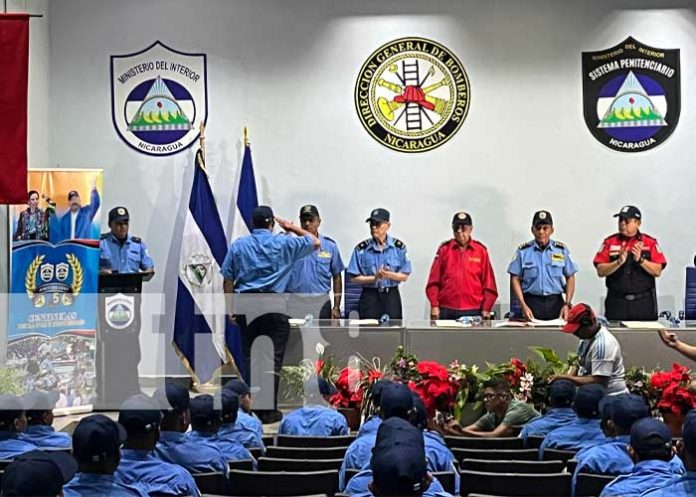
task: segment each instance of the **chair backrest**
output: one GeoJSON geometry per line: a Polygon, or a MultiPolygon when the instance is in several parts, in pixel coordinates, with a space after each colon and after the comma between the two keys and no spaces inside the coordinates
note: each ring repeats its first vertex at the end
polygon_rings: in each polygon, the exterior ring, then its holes
{"type": "Polygon", "coordinates": [[[455,448],[451,451],[458,461],[465,459],[494,460],[520,460],[533,461],[538,460],[538,451],[534,449],[506,450],[507,449],[499,450],[467,449],[455,448]]]}
{"type": "Polygon", "coordinates": [[[563,461],[533,461],[511,460],[485,460],[465,459],[460,462],[460,469],[463,470],[483,472],[504,473],[534,474],[547,473],[563,473],[564,465],[563,461]]]}
{"type": "Polygon", "coordinates": [[[255,447],[253,448],[249,448],[247,449],[250,453],[254,459],[257,459],[263,455],[263,452],[261,448],[255,447]]]}
{"type": "Polygon", "coordinates": [[[345,482],[347,483],[352,477],[356,475],[362,470],[359,469],[351,468],[345,470],[345,482]]]}
{"type": "Polygon", "coordinates": [[[450,448],[480,449],[493,450],[498,450],[503,449],[507,450],[514,449],[523,449],[523,439],[516,437],[484,438],[474,437],[446,436],[445,441],[450,448]]]}
{"type": "Polygon", "coordinates": [[[340,469],[343,459],[288,459],[261,457],[258,461],[258,471],[265,471],[274,472],[280,471],[297,472],[318,471],[340,469]]]}
{"type": "Polygon", "coordinates": [[[573,459],[577,451],[557,449],[544,448],[543,460],[547,461],[552,460],[560,460],[567,464],[567,460],[573,459]]]}
{"type": "Polygon", "coordinates": [[[344,288],[344,308],[343,317],[346,319],[350,318],[350,313],[353,311],[358,312],[358,306],[363,287],[361,284],[350,282],[351,277],[348,273],[344,272],[343,278],[344,288]]]}
{"type": "Polygon", "coordinates": [[[575,495],[578,497],[599,496],[606,485],[607,485],[616,478],[616,476],[600,475],[579,473],[577,479],[575,489],[575,495]]]}
{"type": "Polygon", "coordinates": [[[685,314],[685,320],[696,320],[696,268],[692,267],[686,267],[685,308],[684,306],[685,314]]]}
{"type": "Polygon", "coordinates": [[[569,495],[571,475],[567,473],[529,474],[499,473],[467,471],[461,471],[461,495],[486,492],[487,494],[514,497],[534,497],[565,496],[569,495]]]}
{"type": "Polygon", "coordinates": [[[541,443],[542,444],[545,437],[541,436],[528,436],[525,448],[533,448],[537,449],[541,447],[541,443]]]}
{"type": "Polygon", "coordinates": [[[262,436],[262,441],[264,445],[264,446],[268,446],[276,444],[275,443],[275,436],[273,435],[266,435],[262,436]]]}
{"type": "Polygon", "coordinates": [[[332,447],[346,447],[355,440],[355,435],[324,437],[305,436],[283,435],[277,435],[276,446],[293,447],[323,448],[332,447]]]}
{"type": "Polygon", "coordinates": [[[0,460],[0,470],[4,470],[7,466],[13,462],[13,460],[0,460]]]}
{"type": "Polygon", "coordinates": [[[241,470],[249,470],[249,471],[253,470],[253,465],[254,461],[250,459],[246,459],[242,460],[232,460],[228,461],[228,466],[231,471],[236,469],[241,470]]]}
{"type": "Polygon", "coordinates": [[[296,459],[342,459],[348,447],[309,448],[303,447],[287,447],[272,446],[267,447],[266,456],[273,458],[296,459]]]}
{"type": "Polygon", "coordinates": [[[205,493],[223,495],[227,494],[227,479],[223,473],[215,472],[209,472],[205,473],[197,473],[192,475],[201,493],[205,493]]]}
{"type": "Polygon", "coordinates": [[[282,472],[248,471],[233,470],[229,475],[229,490],[231,494],[254,496],[300,496],[322,493],[333,496],[338,490],[338,471],[334,470],[310,472],[282,472]]]}
{"type": "Polygon", "coordinates": [[[576,467],[577,469],[578,462],[576,459],[572,458],[566,462],[566,471],[572,474],[574,474],[576,467]]]}
{"type": "Polygon", "coordinates": [[[433,472],[432,476],[437,478],[440,483],[445,491],[450,494],[455,495],[455,472],[433,472]]]}

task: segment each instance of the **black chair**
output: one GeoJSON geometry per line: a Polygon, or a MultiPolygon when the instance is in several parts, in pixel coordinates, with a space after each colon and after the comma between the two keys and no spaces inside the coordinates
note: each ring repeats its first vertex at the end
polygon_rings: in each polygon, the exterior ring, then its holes
{"type": "Polygon", "coordinates": [[[250,471],[254,469],[253,466],[254,461],[249,459],[245,459],[243,460],[234,460],[228,461],[228,466],[230,470],[248,470],[250,471]]]}
{"type": "Polygon", "coordinates": [[[528,436],[527,438],[527,442],[525,448],[536,448],[536,449],[540,448],[543,441],[545,437],[541,436],[528,436]]]}
{"type": "Polygon", "coordinates": [[[497,473],[539,474],[552,473],[563,473],[564,465],[562,461],[528,461],[514,460],[510,461],[506,460],[485,460],[465,459],[460,462],[460,470],[497,473]]]}
{"type": "Polygon", "coordinates": [[[347,484],[353,476],[357,475],[361,470],[359,469],[352,468],[350,469],[346,469],[345,472],[345,483],[347,484]]]}
{"type": "Polygon", "coordinates": [[[501,450],[523,449],[523,441],[521,438],[513,437],[488,438],[472,437],[445,436],[445,443],[451,448],[456,448],[490,450],[501,450]]]}
{"type": "Polygon", "coordinates": [[[543,459],[544,461],[557,460],[564,461],[562,462],[566,463],[576,455],[577,451],[569,450],[556,449],[546,448],[544,450],[543,459]]]}
{"type": "Polygon", "coordinates": [[[578,462],[576,459],[572,458],[566,462],[566,471],[570,473],[570,474],[574,474],[578,464],[578,462]]]}
{"type": "Polygon", "coordinates": [[[4,470],[7,466],[13,462],[13,460],[0,460],[0,470],[4,470]]]}
{"type": "Polygon", "coordinates": [[[203,493],[209,493],[223,495],[227,494],[227,480],[223,473],[215,472],[209,472],[205,473],[199,473],[193,474],[193,477],[199,490],[203,493]]]}
{"type": "Polygon", "coordinates": [[[276,472],[280,471],[295,472],[319,471],[330,470],[336,470],[340,469],[343,459],[286,459],[262,457],[258,461],[258,471],[276,472]]]}
{"type": "Polygon", "coordinates": [[[311,472],[271,472],[234,470],[229,473],[229,489],[231,494],[250,496],[266,496],[270,497],[283,496],[302,496],[323,493],[332,497],[338,490],[338,471],[334,470],[311,472]]]}
{"type": "Polygon", "coordinates": [[[532,497],[567,496],[570,492],[571,475],[567,473],[533,474],[495,473],[485,472],[461,471],[461,495],[470,497],[472,493],[485,493],[491,495],[515,497],[532,497]]]}
{"type": "Polygon", "coordinates": [[[470,449],[458,449],[456,448],[451,451],[458,461],[465,459],[494,460],[520,460],[533,461],[538,460],[538,451],[534,449],[508,450],[492,450],[470,449]]]}
{"type": "MultiPolygon", "coordinates": [[[[278,497],[330,497],[326,495],[328,494],[311,494],[313,495],[293,496],[275,496],[278,497]]],[[[202,497],[226,497],[222,496],[210,494],[202,494],[202,497]]],[[[228,497],[257,497],[255,496],[239,495],[236,495],[232,496],[226,496],[228,497]]],[[[336,496],[340,495],[342,494],[336,494],[336,496]]],[[[166,496],[169,497],[171,496],[166,496]]]]}
{"type": "Polygon", "coordinates": [[[328,437],[300,436],[284,435],[278,434],[276,441],[276,445],[286,447],[326,448],[331,447],[346,447],[355,440],[355,435],[328,437]]]}
{"type": "Polygon", "coordinates": [[[607,485],[618,476],[599,475],[582,473],[579,473],[576,481],[575,494],[578,497],[599,496],[606,485],[607,485]]]}
{"type": "Polygon", "coordinates": [[[347,447],[312,448],[298,447],[288,447],[268,446],[265,457],[289,459],[342,459],[344,458],[347,447]]]}
{"type": "Polygon", "coordinates": [[[263,452],[261,448],[255,447],[253,448],[249,448],[247,449],[250,453],[254,459],[257,459],[263,455],[263,452]]]}
{"type": "Polygon", "coordinates": [[[265,447],[266,446],[274,445],[275,443],[274,438],[276,437],[273,435],[263,435],[262,437],[262,441],[265,447]]]}
{"type": "Polygon", "coordinates": [[[438,479],[444,490],[450,494],[455,495],[455,472],[433,472],[432,476],[438,479]]]}
{"type": "MultiPolygon", "coordinates": [[[[509,497],[507,496],[498,496],[486,494],[475,493],[471,493],[467,495],[469,496],[462,496],[465,497],[509,497]]],[[[551,496],[554,497],[566,497],[564,496],[551,496]]],[[[552,497],[550,496],[544,496],[547,497],[552,497]]],[[[338,497],[338,493],[337,496],[335,497],[338,497]]]]}

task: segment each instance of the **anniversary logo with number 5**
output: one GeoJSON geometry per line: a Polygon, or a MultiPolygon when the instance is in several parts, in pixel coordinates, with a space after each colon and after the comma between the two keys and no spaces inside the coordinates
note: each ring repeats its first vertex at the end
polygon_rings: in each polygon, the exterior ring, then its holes
{"type": "Polygon", "coordinates": [[[372,137],[385,146],[398,151],[411,153],[422,152],[438,147],[447,141],[459,130],[467,115],[470,103],[470,86],[467,74],[458,58],[449,49],[438,43],[427,39],[410,37],[395,40],[382,46],[371,55],[361,68],[355,87],[355,105],[362,124],[372,137]]]}
{"type": "Polygon", "coordinates": [[[639,152],[659,146],[672,133],[678,124],[680,113],[680,51],[676,49],[663,49],[647,46],[630,37],[617,46],[597,52],[582,52],[584,113],[585,121],[591,132],[599,141],[611,149],[623,152],[639,152]]]}

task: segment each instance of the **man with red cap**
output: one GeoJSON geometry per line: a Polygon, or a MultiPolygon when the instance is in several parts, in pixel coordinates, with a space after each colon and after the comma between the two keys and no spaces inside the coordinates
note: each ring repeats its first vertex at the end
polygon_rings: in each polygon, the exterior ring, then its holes
{"type": "Polygon", "coordinates": [[[607,388],[608,395],[616,395],[629,393],[625,382],[625,371],[622,354],[621,347],[617,340],[604,326],[600,325],[592,308],[588,304],[580,303],[572,307],[568,316],[567,323],[561,330],[566,333],[571,333],[580,339],[578,350],[578,367],[574,368],[570,374],[552,376],[552,381],[560,379],[566,379],[579,386],[595,383],[607,388]]]}

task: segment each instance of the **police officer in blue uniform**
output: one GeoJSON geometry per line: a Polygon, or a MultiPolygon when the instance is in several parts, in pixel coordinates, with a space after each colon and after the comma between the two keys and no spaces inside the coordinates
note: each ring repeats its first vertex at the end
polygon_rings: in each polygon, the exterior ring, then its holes
{"type": "Polygon", "coordinates": [[[311,376],[305,383],[304,402],[304,407],[291,412],[283,418],[278,431],[279,434],[299,436],[319,436],[328,437],[349,435],[349,429],[345,417],[329,406],[328,399],[337,392],[336,388],[323,378],[315,376],[311,376]]]}
{"type": "Polygon", "coordinates": [[[528,436],[537,436],[544,437],[553,430],[571,423],[576,419],[576,415],[574,411],[571,407],[576,395],[576,388],[574,384],[567,380],[559,380],[552,383],[549,389],[549,409],[544,415],[525,424],[520,434],[526,446],[528,436]]]}
{"type": "Polygon", "coordinates": [[[119,466],[121,457],[120,448],[127,438],[127,434],[125,428],[103,414],[94,414],[81,419],[73,434],[73,454],[78,464],[78,473],[63,488],[63,497],[147,497],[148,493],[138,484],[128,485],[118,480],[114,474],[119,466]]]}
{"type": "Polygon", "coordinates": [[[13,395],[5,394],[0,396],[0,460],[8,460],[27,452],[37,449],[37,446],[20,438],[21,433],[25,430],[27,421],[25,414],[25,407],[22,399],[13,395]]]}
{"type": "Polygon", "coordinates": [[[370,227],[371,237],[361,242],[354,249],[346,273],[351,277],[351,281],[361,284],[363,288],[359,302],[359,314],[361,319],[379,319],[386,314],[391,319],[402,320],[402,305],[399,290],[399,284],[407,280],[411,272],[411,264],[407,256],[407,250],[405,244],[400,240],[388,234],[391,225],[389,211],[383,208],[376,208],[371,213],[367,221],[370,227]]]}
{"type": "Polygon", "coordinates": [[[321,247],[311,255],[296,262],[293,267],[287,291],[298,295],[293,300],[290,313],[292,317],[302,318],[309,314],[322,319],[339,319],[343,287],[342,272],[345,268],[339,250],[335,241],[318,233],[321,221],[317,207],[313,205],[305,205],[300,210],[300,226],[321,240],[321,247]],[[333,290],[333,307],[328,294],[333,290]]]}
{"type": "Polygon", "coordinates": [[[266,452],[262,440],[259,446],[254,438],[254,443],[246,445],[252,433],[243,429],[238,429],[237,425],[237,421],[242,412],[240,409],[240,398],[234,391],[227,389],[223,389],[220,393],[221,415],[221,426],[217,433],[217,440],[221,441],[215,444],[225,447],[230,445],[235,451],[239,451],[239,444],[247,450],[244,455],[254,459],[248,449],[250,447],[258,447],[262,449],[262,453],[266,452]]]}
{"type": "Polygon", "coordinates": [[[154,263],[150,256],[149,252],[145,243],[141,238],[128,235],[129,225],[129,211],[124,207],[115,207],[109,211],[108,220],[111,231],[100,236],[100,270],[101,274],[120,273],[133,273],[140,272],[154,274],[154,263]]]}
{"type": "MultiPolygon", "coordinates": [[[[251,353],[252,345],[258,336],[269,336],[273,342],[274,388],[272,395],[272,409],[265,409],[258,414],[264,423],[278,422],[283,416],[277,409],[277,395],[281,369],[290,329],[285,300],[282,294],[286,291],[293,265],[298,261],[320,248],[321,242],[316,236],[288,221],[275,217],[271,208],[267,206],[258,206],[252,213],[253,230],[251,235],[237,239],[230,246],[221,268],[221,273],[225,279],[224,288],[231,303],[230,319],[241,327],[245,362],[242,372],[245,381],[250,385],[251,369],[251,353]],[[276,223],[287,232],[297,236],[272,235],[276,223]]],[[[266,376],[270,373],[261,369],[258,374],[266,376]]],[[[269,353],[264,349],[262,353],[269,353]]]]}
{"type": "Polygon", "coordinates": [[[118,422],[126,429],[127,439],[121,451],[121,461],[115,474],[118,480],[132,487],[139,487],[149,494],[166,495],[185,495],[195,497],[200,497],[200,493],[193,478],[190,473],[180,466],[163,461],[155,455],[156,444],[159,439],[160,431],[161,414],[159,404],[148,396],[141,394],[130,397],[124,402],[119,413],[118,422]]]}
{"type": "Polygon", "coordinates": [[[60,432],[56,432],[52,425],[54,420],[53,411],[60,395],[56,392],[47,392],[35,390],[29,393],[25,398],[27,424],[27,428],[21,435],[22,439],[33,444],[42,449],[69,449],[71,446],[71,437],[66,433],[60,432]]]}
{"type": "Polygon", "coordinates": [[[391,384],[391,381],[382,379],[375,382],[369,387],[368,393],[369,393],[366,410],[369,415],[360,428],[355,438],[358,438],[364,435],[372,434],[376,435],[378,429],[382,421],[379,412],[382,389],[391,384]]]}
{"type": "Polygon", "coordinates": [[[13,497],[62,495],[62,486],[72,479],[78,468],[77,464],[71,455],[60,451],[47,452],[36,450],[19,456],[5,468],[2,480],[2,495],[6,497],[13,497]]]}
{"type": "Polygon", "coordinates": [[[228,391],[238,396],[239,400],[239,406],[236,421],[227,424],[223,422],[223,426],[221,429],[221,436],[225,436],[237,441],[247,448],[260,448],[265,454],[265,446],[263,440],[263,427],[261,422],[252,410],[253,401],[249,387],[244,381],[237,379],[232,379],[223,386],[223,392],[228,391]]]}
{"type": "Polygon", "coordinates": [[[513,294],[520,304],[523,318],[527,320],[537,319],[541,320],[566,319],[575,290],[575,274],[579,269],[571,257],[568,249],[563,243],[550,239],[554,231],[552,216],[550,212],[543,210],[535,213],[533,217],[531,231],[534,236],[533,240],[520,245],[508,267],[513,294]]]}
{"type": "Polygon", "coordinates": [[[156,456],[167,462],[180,465],[193,474],[197,473],[216,472],[227,474],[229,469],[225,455],[220,449],[213,444],[206,441],[192,441],[186,435],[190,422],[190,395],[188,390],[181,385],[168,381],[164,385],[158,388],[153,396],[158,403],[162,411],[161,432],[156,448],[156,456]]]}

